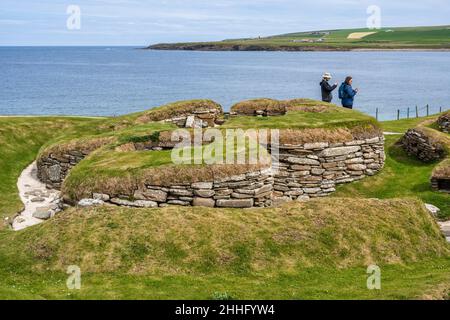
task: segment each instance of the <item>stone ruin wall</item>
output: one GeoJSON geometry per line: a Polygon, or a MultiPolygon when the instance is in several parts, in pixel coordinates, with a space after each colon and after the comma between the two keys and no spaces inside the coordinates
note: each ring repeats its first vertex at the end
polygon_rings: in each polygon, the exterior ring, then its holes
{"type": "Polygon", "coordinates": [[[408,155],[415,157],[421,161],[426,162],[431,162],[436,161],[444,157],[445,153],[443,146],[438,143],[433,142],[427,135],[420,130],[414,129],[409,129],[402,138],[400,142],[403,148],[408,155]]]}
{"type": "Polygon", "coordinates": [[[188,114],[175,117],[168,119],[162,121],[165,122],[171,123],[181,128],[202,128],[213,127],[222,124],[222,119],[219,119],[222,113],[216,109],[207,109],[203,110],[198,110],[188,114]]]}
{"type": "Polygon", "coordinates": [[[225,179],[216,180],[208,182],[201,182],[181,184],[166,186],[145,185],[145,187],[135,191],[132,198],[125,196],[96,193],[92,194],[92,199],[85,199],[79,202],[83,205],[100,204],[106,202],[122,206],[135,207],[144,207],[148,208],[163,207],[170,205],[193,206],[213,207],[236,208],[267,207],[272,205],[273,176],[270,168],[248,173],[232,176],[225,179]]]}
{"type": "MultiPolygon", "coordinates": [[[[336,184],[352,182],[374,174],[383,168],[385,159],[384,148],[384,138],[380,136],[375,138],[339,143],[320,142],[297,145],[279,145],[279,165],[265,170],[230,177],[225,180],[210,181],[188,184],[181,184],[169,186],[159,186],[147,185],[144,190],[137,190],[130,201],[130,196],[100,194],[93,194],[91,200],[114,203],[118,205],[134,207],[159,207],[171,205],[244,208],[253,207],[265,207],[282,202],[325,196],[335,191],[336,184]]],[[[49,188],[60,189],[65,178],[71,168],[87,155],[74,149],[61,156],[55,156],[51,154],[38,160],[38,176],[49,188]]],[[[159,150],[159,146],[148,145],[148,150],[159,150]]]]}
{"type": "Polygon", "coordinates": [[[275,168],[273,200],[287,201],[292,200],[326,196],[334,191],[337,184],[352,182],[374,174],[383,168],[385,159],[384,148],[384,137],[379,137],[342,143],[330,143],[326,142],[308,143],[300,145],[280,145],[279,166],[275,168]]]}
{"type": "Polygon", "coordinates": [[[48,155],[39,157],[37,161],[37,171],[38,179],[42,182],[46,184],[47,188],[52,189],[61,190],[62,184],[71,169],[88,155],[88,154],[78,150],[70,150],[63,154],[62,155],[51,153],[48,155]]]}
{"type": "Polygon", "coordinates": [[[439,117],[437,121],[437,124],[440,130],[445,133],[450,133],[450,112],[447,112],[447,113],[439,117]]]}

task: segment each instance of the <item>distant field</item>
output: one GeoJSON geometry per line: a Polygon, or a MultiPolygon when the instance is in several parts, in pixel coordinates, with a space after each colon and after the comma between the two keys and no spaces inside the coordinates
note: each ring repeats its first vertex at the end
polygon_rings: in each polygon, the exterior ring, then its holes
{"type": "Polygon", "coordinates": [[[329,30],[294,33],[265,37],[261,37],[242,39],[232,39],[216,42],[183,43],[161,44],[152,45],[148,49],[171,50],[213,50],[236,51],[278,51],[337,50],[368,49],[446,49],[450,50],[450,26],[437,26],[433,27],[384,28],[377,30],[365,29],[367,28],[357,29],[329,30]]]}

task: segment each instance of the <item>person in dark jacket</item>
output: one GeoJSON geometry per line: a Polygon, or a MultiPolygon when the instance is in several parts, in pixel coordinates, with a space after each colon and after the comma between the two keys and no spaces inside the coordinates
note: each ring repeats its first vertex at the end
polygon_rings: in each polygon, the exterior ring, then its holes
{"type": "Polygon", "coordinates": [[[339,89],[339,97],[342,101],[342,106],[345,108],[351,109],[353,108],[354,98],[356,94],[357,94],[359,90],[358,88],[354,89],[352,88],[352,84],[353,80],[351,76],[347,76],[349,77],[346,77],[345,82],[342,83],[339,89]]]}
{"type": "Polygon", "coordinates": [[[323,75],[323,79],[320,84],[321,88],[322,96],[322,101],[326,102],[331,103],[331,102],[333,98],[332,91],[336,89],[337,87],[337,83],[333,84],[335,85],[330,85],[328,81],[332,78],[330,73],[326,73],[323,75]]]}

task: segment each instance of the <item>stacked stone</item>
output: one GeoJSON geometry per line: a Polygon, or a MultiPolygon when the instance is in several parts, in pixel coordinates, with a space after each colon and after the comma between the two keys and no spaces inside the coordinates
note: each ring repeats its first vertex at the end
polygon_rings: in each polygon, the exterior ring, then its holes
{"type": "Polygon", "coordinates": [[[46,184],[47,188],[52,189],[60,190],[63,182],[69,171],[77,164],[87,156],[87,154],[77,150],[71,150],[61,155],[57,154],[51,154],[47,156],[39,158],[37,161],[37,170],[38,177],[40,181],[46,184]]]}
{"type": "Polygon", "coordinates": [[[447,112],[447,113],[443,115],[438,118],[437,123],[441,131],[445,132],[446,133],[450,133],[450,112],[447,112]]]}
{"type": "Polygon", "coordinates": [[[410,156],[414,156],[420,160],[424,162],[432,162],[441,159],[445,155],[445,151],[442,145],[438,143],[434,143],[424,132],[414,129],[409,129],[403,137],[401,141],[402,147],[410,156]]]}
{"type": "Polygon", "coordinates": [[[432,176],[431,179],[431,186],[434,191],[439,191],[443,192],[450,193],[450,178],[445,179],[445,178],[438,177],[432,176]]]}
{"type": "Polygon", "coordinates": [[[196,110],[189,114],[179,116],[164,120],[164,122],[169,122],[174,124],[181,128],[199,128],[214,127],[220,115],[221,114],[219,110],[213,108],[213,109],[196,110]]]}
{"type": "Polygon", "coordinates": [[[335,191],[336,184],[352,182],[374,174],[384,167],[384,137],[377,137],[369,139],[342,143],[330,143],[326,142],[310,143],[299,145],[279,145],[280,152],[278,164],[274,169],[274,191],[273,196],[275,201],[282,201],[307,199],[313,197],[323,197],[335,191]]]}
{"type": "Polygon", "coordinates": [[[273,178],[271,169],[265,169],[263,170],[234,176],[224,179],[211,182],[201,182],[164,186],[146,185],[144,190],[140,189],[134,192],[133,199],[124,195],[116,197],[111,195],[95,193],[92,200],[84,199],[80,201],[82,204],[92,202],[99,200],[103,202],[109,202],[120,206],[152,208],[157,207],[164,207],[169,205],[237,208],[266,207],[273,205],[271,200],[273,185],[273,178]]]}

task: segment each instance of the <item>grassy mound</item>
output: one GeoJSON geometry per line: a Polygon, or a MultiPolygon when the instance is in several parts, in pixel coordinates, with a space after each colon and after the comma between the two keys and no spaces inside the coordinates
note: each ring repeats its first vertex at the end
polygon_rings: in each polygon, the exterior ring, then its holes
{"type": "Polygon", "coordinates": [[[218,115],[223,113],[222,107],[217,103],[211,100],[198,100],[180,101],[161,106],[142,113],[136,119],[137,123],[146,123],[152,121],[159,121],[191,114],[195,111],[205,111],[214,110],[218,115]]]}
{"type": "Polygon", "coordinates": [[[240,102],[236,104],[231,107],[231,112],[234,112],[240,115],[246,115],[251,116],[256,115],[256,111],[262,111],[268,115],[276,115],[285,114],[287,105],[285,102],[272,99],[263,98],[261,99],[254,99],[240,102]]]}
{"type": "MultiPolygon", "coordinates": [[[[41,150],[40,156],[53,155],[62,155],[69,150],[74,150],[91,155],[84,159],[71,171],[64,184],[63,191],[67,198],[74,201],[91,196],[92,192],[107,192],[111,194],[132,196],[134,190],[145,184],[158,185],[165,183],[169,185],[199,181],[210,181],[267,167],[269,160],[255,164],[210,165],[216,154],[210,152],[202,159],[195,159],[204,152],[207,146],[191,147],[189,151],[193,155],[191,164],[174,165],[171,156],[172,150],[147,150],[151,147],[174,147],[170,140],[174,125],[152,122],[165,118],[201,110],[207,108],[221,112],[220,106],[209,100],[195,100],[172,103],[143,113],[124,116],[120,119],[106,119],[91,130],[90,134],[77,139],[70,136],[54,141],[41,150]],[[119,129],[113,125],[126,123],[133,124],[119,129]],[[99,134],[92,134],[93,130],[99,134]],[[135,124],[149,121],[148,123],[135,124]]],[[[332,142],[345,142],[357,139],[371,138],[382,135],[377,122],[372,118],[360,113],[310,99],[297,99],[286,101],[279,101],[268,99],[262,99],[243,102],[237,105],[249,107],[262,104],[269,114],[275,114],[282,108],[286,115],[263,117],[250,117],[244,116],[232,117],[222,128],[222,134],[226,137],[226,130],[231,128],[260,130],[268,128],[273,129],[280,129],[280,142],[284,144],[297,144],[322,141],[332,142]]],[[[250,150],[235,150],[235,154],[243,153],[248,154],[250,150]]],[[[222,153],[226,152],[222,145],[222,153]]]]}
{"type": "Polygon", "coordinates": [[[24,253],[31,259],[36,270],[64,271],[67,265],[78,265],[85,272],[124,272],[134,274],[163,274],[168,275],[225,273],[242,275],[255,273],[293,272],[301,268],[327,265],[339,268],[372,264],[408,263],[429,257],[446,257],[450,252],[436,224],[420,202],[413,200],[320,199],[304,203],[291,203],[279,208],[245,210],[171,207],[160,209],[133,209],[110,207],[87,209],[70,209],[44,224],[19,232],[9,234],[0,241],[0,255],[24,253]],[[9,249],[14,242],[14,252],[9,249]]]}
{"type": "Polygon", "coordinates": [[[133,141],[144,140],[150,139],[151,136],[157,134],[159,137],[159,132],[164,132],[168,130],[172,130],[176,128],[176,126],[170,124],[156,123],[151,123],[139,125],[135,125],[117,130],[117,131],[104,128],[104,124],[110,122],[110,119],[105,119],[100,125],[97,121],[91,130],[92,131],[86,130],[83,132],[79,132],[75,135],[71,134],[66,134],[58,137],[47,142],[41,149],[38,157],[47,156],[50,154],[61,155],[71,150],[76,150],[86,154],[88,154],[98,149],[103,146],[122,144],[133,141]],[[104,129],[99,129],[100,127],[104,129]]]}
{"type": "Polygon", "coordinates": [[[293,111],[311,112],[316,113],[332,113],[336,112],[337,113],[344,112],[348,109],[341,108],[334,104],[316,100],[310,99],[299,98],[283,101],[286,105],[286,112],[293,111]]]}
{"type": "MultiPolygon", "coordinates": [[[[184,152],[191,155],[190,163],[174,164],[172,158],[172,150],[165,150],[157,151],[151,150],[141,151],[123,150],[124,144],[117,148],[113,145],[107,146],[96,151],[73,168],[63,184],[62,190],[66,198],[73,201],[91,197],[93,192],[106,193],[111,195],[132,197],[135,190],[145,185],[166,186],[188,183],[210,181],[259,170],[263,168],[269,168],[271,163],[270,155],[261,147],[248,144],[244,146],[235,146],[234,152],[236,161],[238,154],[244,154],[246,162],[242,164],[238,163],[226,164],[214,163],[215,153],[207,151],[208,146],[196,146],[184,148],[184,152]],[[250,152],[258,156],[257,163],[249,162],[249,156],[250,152]]],[[[222,149],[224,162],[226,158],[225,149],[222,149]]]]}
{"type": "Polygon", "coordinates": [[[450,179],[450,158],[448,158],[444,160],[438,165],[437,165],[433,171],[432,176],[437,179],[450,179]]]}
{"type": "Polygon", "coordinates": [[[240,102],[232,106],[231,111],[240,115],[255,116],[257,111],[263,111],[265,115],[271,116],[272,115],[283,115],[290,111],[296,111],[318,113],[345,112],[345,110],[333,104],[311,99],[306,99],[302,98],[287,100],[279,100],[264,98],[259,99],[253,99],[240,102]]]}
{"type": "Polygon", "coordinates": [[[242,114],[254,114],[254,110],[261,110],[262,107],[273,107],[276,111],[282,105],[285,109],[285,115],[263,117],[247,116],[232,116],[222,127],[226,129],[232,128],[251,129],[280,129],[280,143],[297,144],[320,141],[341,142],[370,138],[381,135],[381,130],[379,124],[375,119],[360,112],[339,107],[335,105],[309,99],[296,99],[284,101],[279,101],[267,99],[262,99],[258,100],[252,100],[243,102],[234,106],[234,110],[240,109],[242,114]]]}
{"type": "MultiPolygon", "coordinates": [[[[285,115],[268,117],[239,116],[231,117],[224,125],[225,128],[266,128],[289,129],[322,128],[351,128],[360,125],[378,125],[377,121],[373,118],[367,115],[357,111],[343,108],[330,104],[326,104],[319,101],[303,99],[296,99],[285,102],[276,101],[285,105],[288,109],[285,115]],[[317,111],[326,107],[328,112],[316,112],[312,109],[307,109],[316,107],[319,108],[317,111]]],[[[242,102],[245,104],[254,102],[242,102]]]]}

